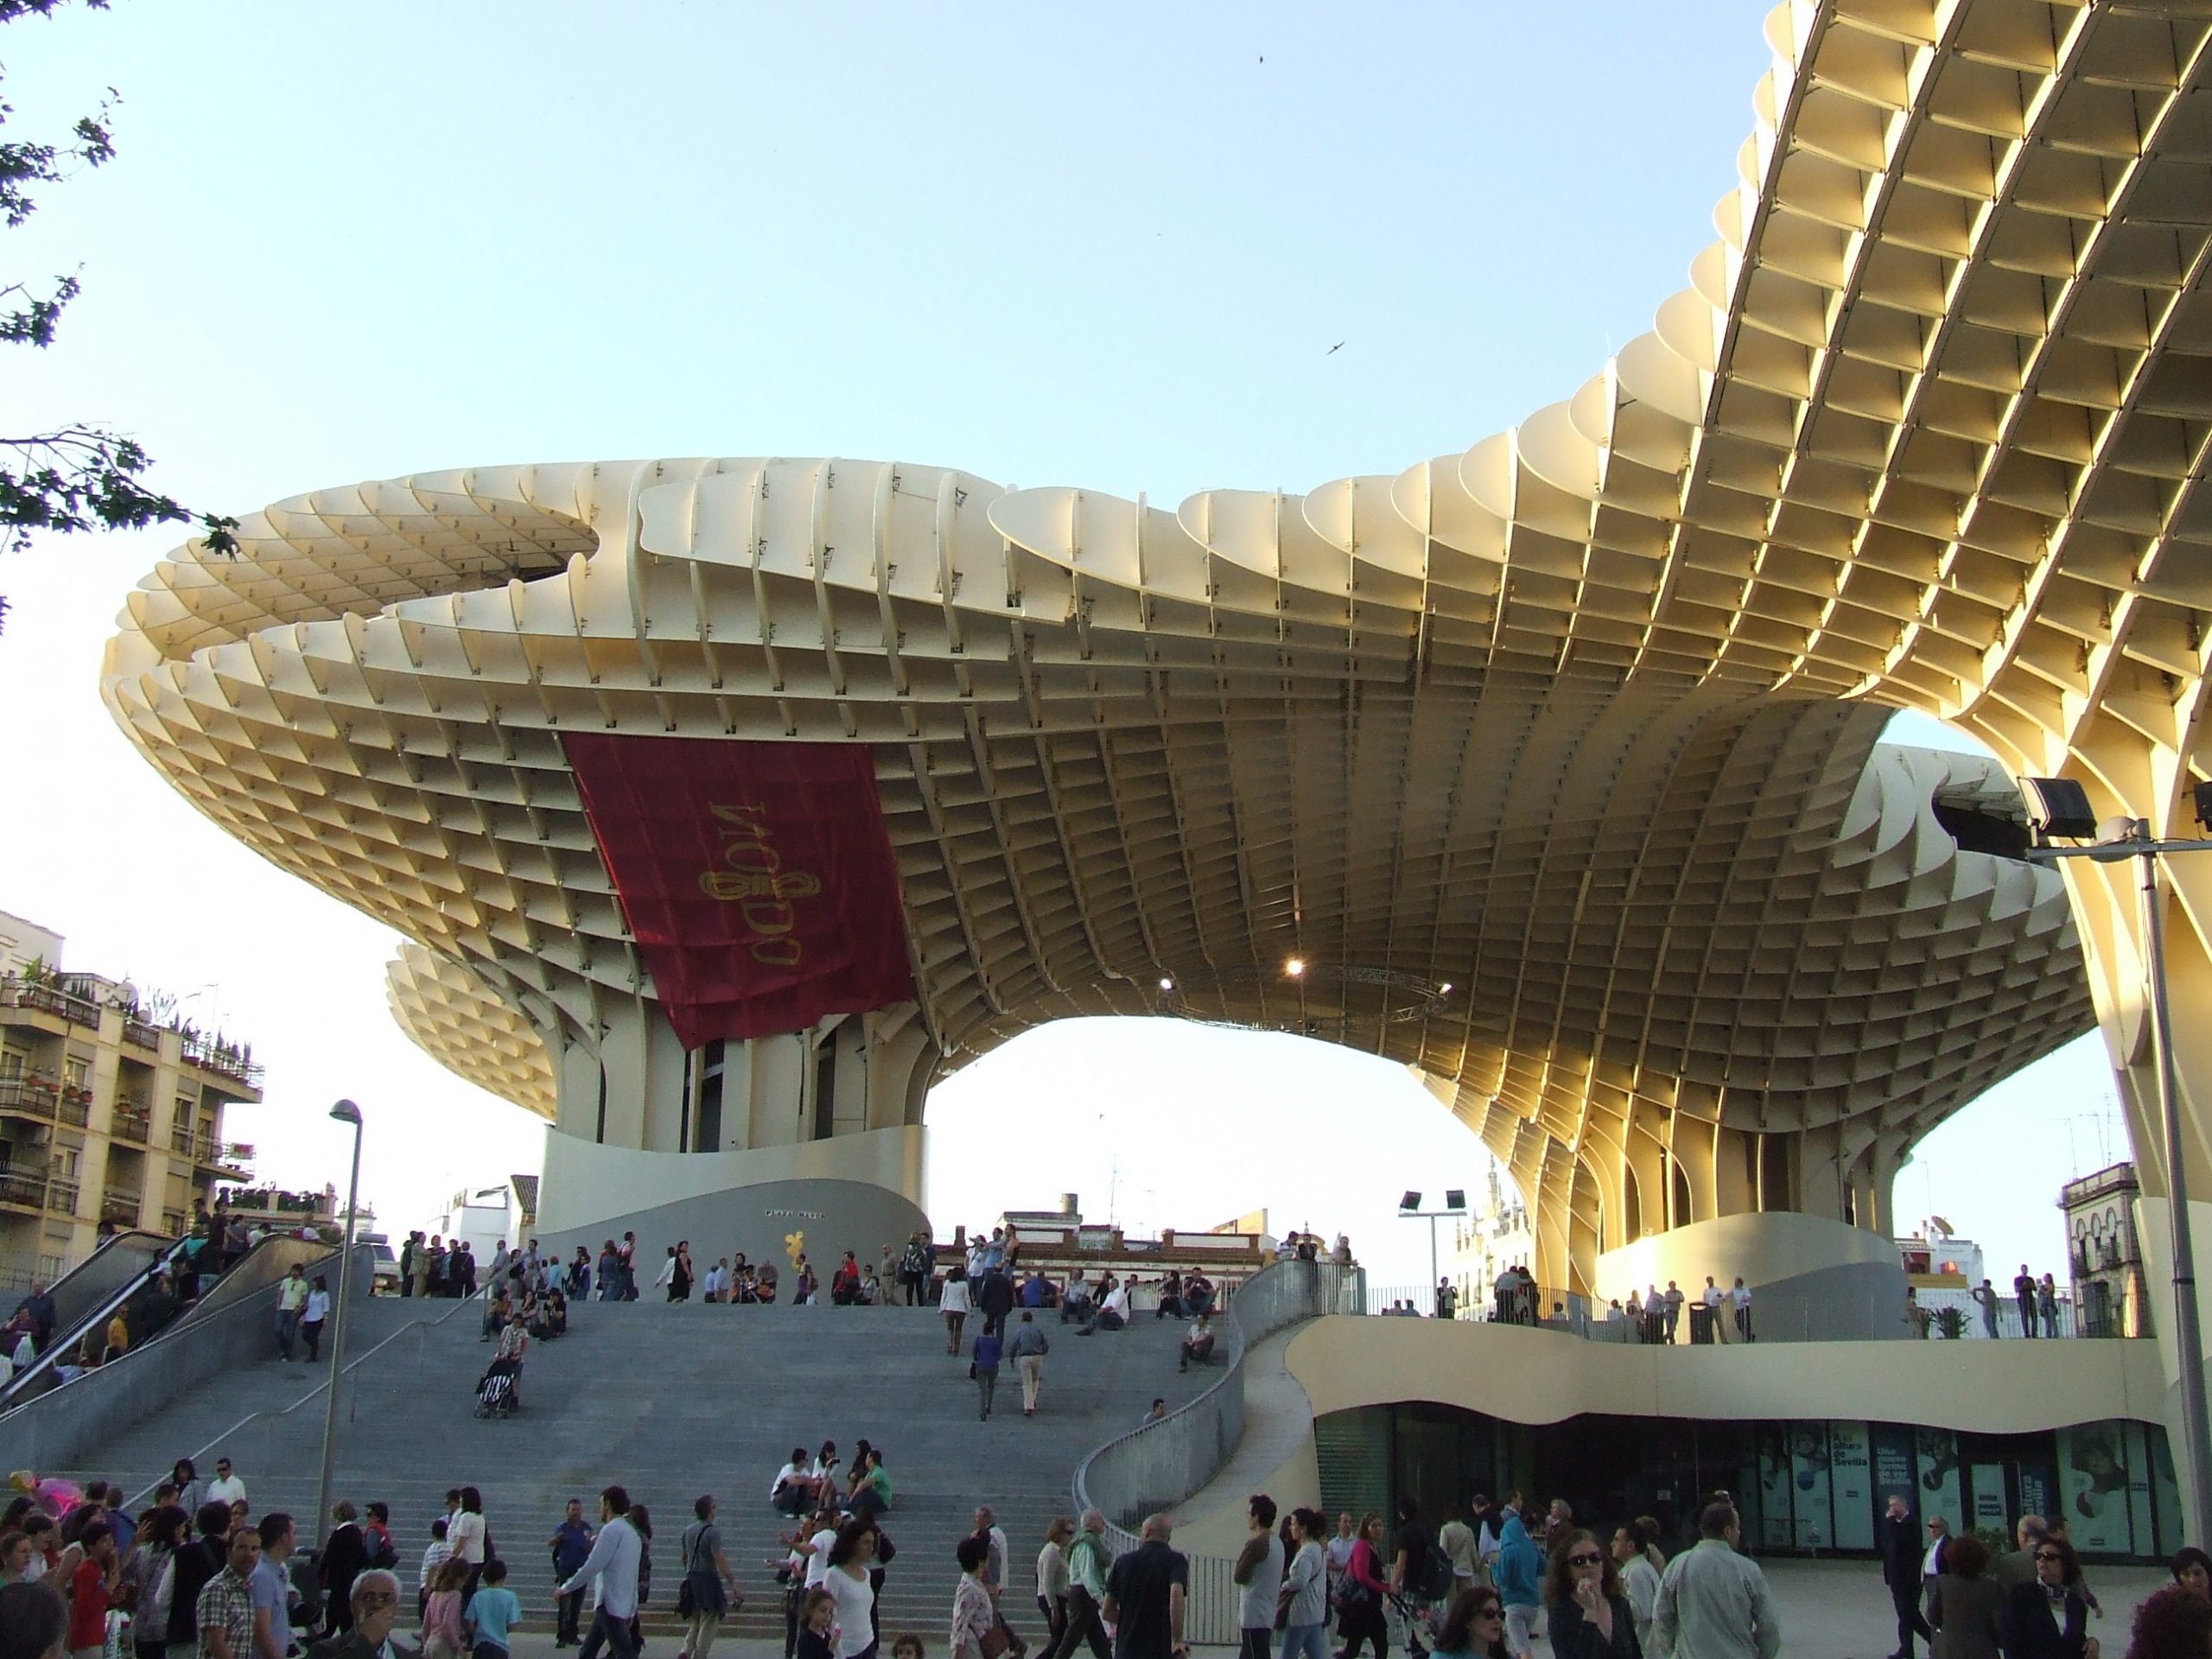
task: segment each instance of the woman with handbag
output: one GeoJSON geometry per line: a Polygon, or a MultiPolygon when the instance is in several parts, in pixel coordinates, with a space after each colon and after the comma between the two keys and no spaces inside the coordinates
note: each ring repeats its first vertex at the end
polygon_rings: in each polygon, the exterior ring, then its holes
{"type": "Polygon", "coordinates": [[[1339,1634],[1345,1641],[1340,1659],[1356,1659],[1363,1642],[1372,1641],[1376,1659],[1388,1659],[1389,1640],[1384,1606],[1385,1586],[1382,1578],[1380,1553],[1385,1541],[1385,1522],[1379,1513],[1370,1512],[1363,1518],[1338,1589],[1339,1634]]]}
{"type": "Polygon", "coordinates": [[[720,1534],[714,1522],[717,1507],[712,1495],[702,1495],[695,1502],[695,1522],[684,1530],[681,1541],[684,1575],[679,1592],[677,1613],[687,1621],[687,1634],[677,1659],[708,1659],[721,1622],[734,1605],[741,1606],[743,1599],[722,1550],[720,1534]]]}
{"type": "Polygon", "coordinates": [[[872,1522],[864,1519],[847,1522],[839,1531],[829,1554],[829,1567],[822,1582],[836,1604],[833,1659],[875,1659],[877,1646],[874,1614],[875,1597],[869,1570],[876,1556],[876,1536],[872,1522]]]}

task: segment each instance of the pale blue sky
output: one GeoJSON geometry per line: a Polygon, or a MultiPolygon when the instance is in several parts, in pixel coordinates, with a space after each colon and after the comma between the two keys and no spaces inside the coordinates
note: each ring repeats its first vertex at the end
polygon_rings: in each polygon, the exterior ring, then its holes
{"type": "MultiPolygon", "coordinates": [[[[91,414],[127,424],[161,457],[160,483],[194,504],[240,512],[300,490],[422,468],[653,454],[841,454],[957,465],[1009,484],[1070,483],[1171,503],[1200,486],[1304,487],[1457,450],[1572,392],[1681,285],[1733,174],[1765,51],[1755,5],[861,8],[690,3],[304,6],[119,0],[116,9],[0,30],[17,128],[58,125],[118,86],[118,161],[62,190],[0,245],[9,276],[84,267],[85,292],[51,353],[11,353],[0,395],[10,425],[91,414]]],[[[385,932],[260,862],[188,810],[127,747],[96,701],[98,653],[123,593],[174,537],[150,534],[61,545],[0,564],[16,612],[0,645],[0,904],[68,933],[71,963],[185,988],[207,982],[270,1066],[272,1102],[238,1123],[277,1179],[320,1184],[340,1147],[322,1109],[343,1092],[371,1114],[366,1188],[395,1222],[417,1224],[453,1187],[537,1164],[532,1122],[454,1081],[400,1038],[382,1006],[385,932]]],[[[1285,1039],[1087,1022],[1032,1035],[942,1088],[931,1106],[939,1213],[970,1222],[1071,1189],[1135,1222],[1203,1224],[1271,1201],[1278,1217],[1352,1230],[1389,1279],[1426,1275],[1426,1234],[1389,1218],[1403,1185],[1480,1185],[1481,1151],[1397,1071],[1285,1039]]],[[[2055,1184],[2099,1160],[2093,1116],[2109,1086],[2100,1054],[2076,1049],[1955,1120],[1899,1185],[1901,1215],[1936,1209],[2005,1258],[2060,1266],[2055,1184]]]]}

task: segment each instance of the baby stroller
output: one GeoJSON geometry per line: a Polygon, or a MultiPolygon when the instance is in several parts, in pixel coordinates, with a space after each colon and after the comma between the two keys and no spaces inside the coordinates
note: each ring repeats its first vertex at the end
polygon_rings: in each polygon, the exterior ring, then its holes
{"type": "Polygon", "coordinates": [[[1421,1659],[1434,1650],[1446,1610],[1440,1604],[1392,1589],[1385,1593],[1389,1616],[1386,1627],[1395,1626],[1392,1634],[1402,1637],[1402,1648],[1411,1659],[1421,1659]]]}
{"type": "Polygon", "coordinates": [[[507,1418],[516,1414],[519,1405],[518,1384],[520,1364],[516,1359],[503,1357],[493,1360],[477,1385],[474,1414],[480,1418],[507,1418]]]}

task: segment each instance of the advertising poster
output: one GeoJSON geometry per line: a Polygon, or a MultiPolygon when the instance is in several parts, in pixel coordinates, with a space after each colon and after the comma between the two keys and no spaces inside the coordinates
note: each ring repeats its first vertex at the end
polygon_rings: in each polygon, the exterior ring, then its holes
{"type": "Polygon", "coordinates": [[[1955,1433],[1941,1428],[1918,1427],[1913,1430],[1917,1468],[1916,1492],[1918,1511],[1923,1521],[1940,1516],[1955,1530],[1962,1529],[1967,1522],[1961,1509],[1961,1484],[1955,1433]]]}
{"type": "Polygon", "coordinates": [[[2125,1424],[2130,1521],[2134,1547],[2143,1554],[2153,1553],[2156,1535],[2152,1519],[2152,1463],[2147,1448],[2145,1425],[2130,1421],[2125,1424]]]}
{"type": "Polygon", "coordinates": [[[1891,1494],[1904,1494],[1909,1504],[1917,1507],[1918,1498],[1912,1431],[1896,1424],[1872,1425],[1870,1431],[1873,1446],[1875,1489],[1884,1508],[1891,1494]]]}
{"type": "Polygon", "coordinates": [[[1762,1546],[1770,1548],[1788,1548],[1793,1541],[1791,1481],[1785,1446],[1781,1434],[1770,1429],[1758,1435],[1758,1467],[1762,1546]]]}
{"type": "Polygon", "coordinates": [[[1866,1423],[1838,1421],[1829,1425],[1829,1445],[1832,1477],[1835,1548],[1845,1549],[1873,1549],[1873,1512],[1870,1436],[1866,1423]]]}
{"type": "Polygon", "coordinates": [[[1794,1425],[1789,1431],[1795,1524],[1794,1541],[1798,1548],[1811,1550],[1834,1547],[1834,1531],[1831,1516],[1831,1464],[1826,1423],[1808,1422],[1794,1425]]]}
{"type": "Polygon", "coordinates": [[[2127,1552],[2132,1548],[2128,1490],[2131,1476],[2126,1464],[2126,1437],[2119,1422],[2103,1421],[2058,1430],[2062,1507],[2077,1550],[2086,1553],[2127,1552]]]}
{"type": "Polygon", "coordinates": [[[1998,1463],[1978,1463],[1972,1467],[1973,1513],[1970,1524],[1974,1529],[2005,1535],[2011,1527],[2007,1511],[2004,1465],[1998,1463]]]}
{"type": "Polygon", "coordinates": [[[2152,1493],[2158,1528],[2154,1554],[2168,1554],[2183,1535],[2180,1496],[2171,1449],[2163,1429],[2153,1429],[2147,1435],[2152,1478],[2152,1493]]]}

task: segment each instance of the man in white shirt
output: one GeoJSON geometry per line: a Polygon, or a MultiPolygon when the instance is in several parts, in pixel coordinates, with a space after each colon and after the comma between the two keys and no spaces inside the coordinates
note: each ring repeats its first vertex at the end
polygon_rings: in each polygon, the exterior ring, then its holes
{"type": "Polygon", "coordinates": [[[836,1539],[836,1512],[834,1508],[824,1508],[815,1518],[815,1529],[805,1541],[806,1569],[804,1586],[810,1590],[823,1586],[830,1567],[829,1556],[836,1539]]]}
{"type": "Polygon", "coordinates": [[[216,1466],[216,1478],[209,1483],[206,1492],[205,1502],[232,1505],[246,1498],[246,1490],[242,1481],[234,1475],[231,1461],[226,1457],[219,1459],[216,1466]]]}
{"type": "Polygon", "coordinates": [[[1732,1304],[1735,1341],[1749,1342],[1751,1332],[1751,1292],[1741,1276],[1737,1276],[1729,1299],[1732,1304]]]}
{"type": "Polygon", "coordinates": [[[1726,1341],[1723,1308],[1726,1294],[1718,1287],[1713,1275],[1707,1275],[1703,1288],[1699,1294],[1707,1313],[1710,1340],[1716,1344],[1726,1341]]]}
{"type": "Polygon", "coordinates": [[[599,1600],[590,1627],[580,1648],[578,1659],[595,1659],[603,1644],[619,1659],[637,1659],[629,1623],[638,1611],[642,1541],[626,1516],[630,1507],[626,1488],[612,1484],[601,1493],[602,1526],[582,1568],[557,1587],[556,1597],[577,1593],[596,1580],[599,1600]]]}
{"type": "Polygon", "coordinates": [[[983,1580],[995,1597],[1004,1586],[1008,1547],[1006,1534],[995,1522],[995,1511],[988,1506],[982,1506],[974,1512],[974,1535],[988,1539],[988,1554],[983,1580]]]}
{"type": "Polygon", "coordinates": [[[279,1287],[276,1317],[276,1334],[281,1359],[288,1363],[292,1360],[302,1313],[310,1287],[302,1264],[295,1263],[279,1287]]]}

